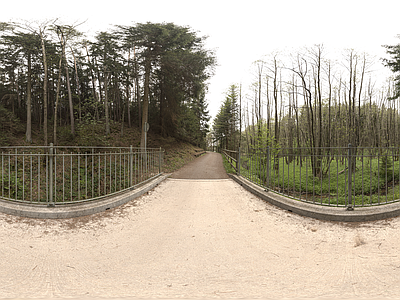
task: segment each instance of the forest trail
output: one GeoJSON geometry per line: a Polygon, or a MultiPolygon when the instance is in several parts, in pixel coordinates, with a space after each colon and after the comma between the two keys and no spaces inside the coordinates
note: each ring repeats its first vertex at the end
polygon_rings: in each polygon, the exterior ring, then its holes
{"type": "Polygon", "coordinates": [[[345,224],[320,221],[299,216],[272,206],[253,195],[214,168],[222,169],[221,155],[209,153],[180,170],[149,193],[118,208],[92,216],[63,220],[34,220],[0,214],[0,298],[165,298],[270,298],[274,299],[287,298],[400,298],[400,253],[400,218],[360,224],[345,224]],[[192,171],[196,173],[197,178],[189,178],[192,171]]]}

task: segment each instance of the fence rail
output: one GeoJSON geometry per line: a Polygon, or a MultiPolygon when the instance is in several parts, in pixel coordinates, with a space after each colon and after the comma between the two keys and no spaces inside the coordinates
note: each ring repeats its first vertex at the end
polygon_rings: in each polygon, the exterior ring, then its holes
{"type": "MultiPolygon", "coordinates": [[[[255,151],[248,153],[239,150],[234,152],[238,155],[231,163],[235,164],[237,174],[244,177],[269,191],[275,192],[297,200],[315,204],[331,206],[345,207],[352,209],[359,206],[369,206],[385,204],[400,201],[400,148],[357,148],[350,145],[344,148],[268,148],[263,151],[255,151]]],[[[224,156],[232,157],[231,152],[224,150],[224,156]]]]}
{"type": "Polygon", "coordinates": [[[224,155],[230,164],[235,170],[237,173],[238,169],[237,167],[238,163],[238,151],[233,151],[225,149],[222,150],[222,151],[224,155]]]}
{"type": "Polygon", "coordinates": [[[145,149],[130,147],[67,147],[50,145],[38,147],[0,147],[0,199],[5,200],[52,206],[63,204],[74,203],[94,200],[126,191],[162,173],[163,155],[163,149],[145,149]]]}

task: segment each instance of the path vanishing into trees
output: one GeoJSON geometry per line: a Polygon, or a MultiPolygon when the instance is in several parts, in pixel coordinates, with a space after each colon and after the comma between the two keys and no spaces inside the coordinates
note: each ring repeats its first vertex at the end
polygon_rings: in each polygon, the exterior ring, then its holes
{"type": "Polygon", "coordinates": [[[91,216],[65,220],[34,220],[0,214],[0,298],[117,298],[121,297],[144,298],[306,298],[324,297],[335,298],[400,298],[400,218],[360,224],[344,224],[320,221],[302,217],[269,205],[248,192],[228,177],[223,170],[221,155],[213,153],[207,153],[175,173],[149,193],[118,208],[91,216]]]}

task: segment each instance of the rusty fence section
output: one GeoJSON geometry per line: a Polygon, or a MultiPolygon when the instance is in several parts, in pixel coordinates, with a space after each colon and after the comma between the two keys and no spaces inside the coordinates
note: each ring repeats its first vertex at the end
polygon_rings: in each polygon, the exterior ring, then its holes
{"type": "Polygon", "coordinates": [[[163,152],[162,148],[144,150],[140,148],[128,147],[74,147],[54,146],[53,145],[36,147],[0,147],[0,199],[5,200],[51,206],[95,200],[130,190],[152,178],[162,173],[163,157],[163,152]]]}
{"type": "Polygon", "coordinates": [[[267,191],[274,192],[297,200],[315,204],[330,206],[345,207],[350,210],[356,207],[380,205],[400,201],[400,148],[362,148],[350,146],[346,147],[314,148],[267,148],[260,151],[244,151],[239,149],[235,151],[224,150],[223,154],[235,169],[237,174],[262,187],[267,191]]]}

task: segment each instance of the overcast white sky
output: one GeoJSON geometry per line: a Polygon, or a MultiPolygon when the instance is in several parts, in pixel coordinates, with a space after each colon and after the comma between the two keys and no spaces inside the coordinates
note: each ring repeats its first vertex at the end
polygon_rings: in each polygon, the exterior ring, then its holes
{"type": "Polygon", "coordinates": [[[74,23],[78,21],[88,20],[80,29],[85,32],[95,33],[109,29],[114,25],[131,25],[137,22],[172,22],[178,25],[190,27],[201,35],[209,36],[205,47],[216,50],[219,65],[216,70],[216,75],[211,79],[207,98],[211,115],[215,116],[230,84],[243,82],[243,89],[251,77],[251,63],[274,51],[286,51],[293,48],[323,44],[326,49],[333,51],[351,48],[380,57],[385,56],[384,44],[396,44],[400,42],[397,36],[400,32],[400,0],[329,0],[247,0],[243,1],[215,0],[114,0],[107,1],[81,0],[58,1],[50,0],[16,0],[0,4],[0,21],[41,20],[58,18],[65,23],[74,23]]]}

